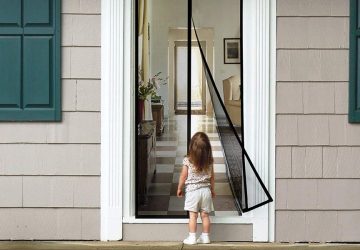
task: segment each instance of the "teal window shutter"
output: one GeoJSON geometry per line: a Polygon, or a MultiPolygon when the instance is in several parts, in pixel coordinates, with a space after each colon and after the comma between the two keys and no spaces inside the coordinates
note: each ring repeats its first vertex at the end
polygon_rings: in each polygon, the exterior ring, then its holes
{"type": "Polygon", "coordinates": [[[61,0],[0,0],[0,121],[61,121],[61,99],[60,72],[61,68],[60,53],[60,16],[61,0]]]}
{"type": "Polygon", "coordinates": [[[360,41],[360,21],[359,10],[360,6],[357,0],[351,0],[350,5],[350,37],[349,60],[349,114],[348,119],[350,123],[360,123],[360,69],[359,59],[360,53],[359,49],[360,41]]]}

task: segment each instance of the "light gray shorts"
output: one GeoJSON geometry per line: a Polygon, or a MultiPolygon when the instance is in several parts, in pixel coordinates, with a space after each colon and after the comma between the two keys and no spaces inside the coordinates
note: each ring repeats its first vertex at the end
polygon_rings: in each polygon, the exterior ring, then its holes
{"type": "Polygon", "coordinates": [[[209,187],[203,187],[205,188],[200,188],[193,191],[186,192],[185,197],[185,201],[184,210],[195,212],[203,211],[207,213],[214,211],[213,203],[212,198],[211,191],[209,187]]]}

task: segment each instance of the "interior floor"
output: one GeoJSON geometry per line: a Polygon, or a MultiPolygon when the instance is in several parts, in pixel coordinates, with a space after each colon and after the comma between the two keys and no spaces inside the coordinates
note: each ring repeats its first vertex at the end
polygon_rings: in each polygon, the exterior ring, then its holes
{"type": "MultiPolygon", "coordinates": [[[[165,216],[178,215],[184,215],[188,214],[184,210],[184,197],[178,198],[176,194],[179,176],[182,168],[182,161],[187,152],[187,115],[176,115],[165,120],[165,129],[163,134],[157,137],[156,148],[156,173],[151,183],[146,204],[139,206],[138,211],[139,215],[165,216]]],[[[228,180],[226,174],[223,152],[216,128],[216,124],[214,119],[205,115],[192,115],[191,124],[192,135],[198,131],[206,132],[209,137],[211,142],[214,160],[215,182],[215,190],[216,196],[213,200],[215,210],[211,215],[220,216],[236,216],[238,215],[228,180]]]]}

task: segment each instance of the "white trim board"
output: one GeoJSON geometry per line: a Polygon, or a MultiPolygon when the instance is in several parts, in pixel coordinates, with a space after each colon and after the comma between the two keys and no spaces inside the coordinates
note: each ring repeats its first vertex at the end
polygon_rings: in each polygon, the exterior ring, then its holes
{"type": "MultiPolygon", "coordinates": [[[[258,172],[265,185],[271,190],[273,185],[275,185],[275,178],[271,175],[275,167],[271,160],[275,150],[272,144],[275,132],[275,127],[270,128],[271,122],[274,118],[275,113],[270,113],[273,108],[274,92],[271,88],[270,76],[275,68],[271,68],[271,35],[270,24],[272,20],[277,18],[272,16],[271,7],[274,1],[262,0],[243,0],[243,23],[244,69],[243,99],[244,121],[244,145],[258,172]]],[[[253,210],[254,217],[253,236],[253,241],[269,241],[272,237],[272,224],[270,224],[270,209],[273,204],[269,204],[253,210]]],[[[254,187],[253,194],[249,191],[248,198],[256,197],[256,191],[254,187]]],[[[251,176],[247,175],[247,181],[251,181],[251,176]]],[[[274,197],[273,193],[270,194],[274,197]]]]}
{"type": "MultiPolygon", "coordinates": [[[[122,240],[122,223],[188,223],[183,219],[134,219],[134,195],[131,191],[135,188],[134,157],[134,110],[134,89],[133,84],[134,64],[133,35],[134,30],[133,17],[133,0],[102,0],[102,52],[101,61],[102,73],[101,96],[101,240],[122,240]]],[[[244,51],[249,51],[248,58],[255,58],[254,63],[244,68],[244,72],[251,72],[248,75],[244,74],[244,81],[256,88],[244,88],[244,106],[252,108],[245,109],[244,120],[249,122],[244,125],[246,130],[245,139],[245,145],[256,166],[260,168],[260,173],[268,187],[273,198],[275,194],[275,81],[276,67],[275,63],[276,47],[275,41],[276,33],[276,0],[244,0],[244,37],[250,34],[253,40],[244,41],[244,51]],[[251,115],[260,111],[264,113],[255,117],[251,115]],[[262,140],[250,140],[254,135],[262,140]],[[255,47],[250,44],[255,41],[255,47]]],[[[240,217],[232,217],[212,218],[213,223],[233,223],[253,224],[253,241],[274,241],[274,202],[244,215],[240,217]]]]}
{"type": "Polygon", "coordinates": [[[130,166],[131,152],[129,145],[130,134],[127,134],[129,130],[129,120],[132,119],[128,103],[132,103],[131,96],[131,88],[125,86],[124,83],[131,83],[131,50],[131,35],[132,15],[131,0],[117,1],[119,0],[102,0],[101,3],[101,47],[101,128],[101,234],[100,236],[101,240],[122,240],[123,198],[123,171],[122,166],[130,166]],[[128,116],[128,120],[123,119],[128,116]]]}
{"type": "Polygon", "coordinates": [[[270,243],[275,241],[275,204],[276,200],[275,193],[276,181],[275,183],[276,171],[276,149],[275,145],[276,117],[276,67],[277,63],[276,54],[276,41],[277,27],[276,23],[277,17],[276,8],[277,4],[277,0],[271,0],[270,3],[270,61],[270,102],[269,104],[270,106],[269,110],[270,114],[269,121],[269,192],[273,199],[273,202],[269,204],[269,230],[268,234],[270,243]]]}

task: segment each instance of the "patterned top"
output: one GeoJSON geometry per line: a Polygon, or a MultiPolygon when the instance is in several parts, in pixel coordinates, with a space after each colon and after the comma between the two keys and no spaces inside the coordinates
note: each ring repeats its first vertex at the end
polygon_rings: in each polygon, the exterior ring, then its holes
{"type": "Polygon", "coordinates": [[[204,172],[196,172],[196,170],[192,163],[191,164],[188,158],[189,157],[185,157],[183,161],[183,165],[188,167],[188,174],[187,178],[185,182],[185,191],[187,192],[196,190],[200,188],[206,187],[210,187],[211,185],[210,181],[211,175],[212,170],[211,172],[212,165],[207,172],[203,171],[204,172]]]}

